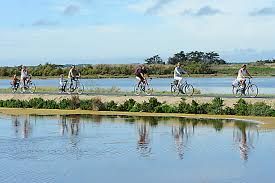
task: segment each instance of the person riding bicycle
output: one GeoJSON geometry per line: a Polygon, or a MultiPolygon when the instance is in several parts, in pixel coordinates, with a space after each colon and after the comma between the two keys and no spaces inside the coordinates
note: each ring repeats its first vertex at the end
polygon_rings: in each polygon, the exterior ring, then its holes
{"type": "Polygon", "coordinates": [[[147,76],[148,78],[148,73],[147,75],[148,72],[144,65],[140,65],[142,66],[138,66],[135,71],[136,78],[138,81],[138,86],[136,87],[139,87],[141,83],[147,84],[146,79],[147,76]]]}
{"type": "Polygon", "coordinates": [[[180,62],[178,63],[177,64],[174,70],[174,79],[176,82],[177,87],[179,88],[180,86],[180,84],[182,84],[183,79],[182,75],[184,74],[188,74],[189,77],[189,73],[181,68],[181,64],[180,62]]]}
{"type": "Polygon", "coordinates": [[[236,80],[240,83],[241,87],[242,85],[243,91],[242,90],[243,93],[246,87],[246,82],[245,84],[246,80],[246,76],[249,76],[251,79],[252,77],[248,71],[247,69],[247,65],[245,64],[243,65],[241,65],[243,66],[239,69],[237,78],[236,80]]]}
{"type": "Polygon", "coordinates": [[[20,80],[18,79],[16,74],[15,74],[12,79],[12,83],[11,81],[12,87],[17,89],[19,86],[20,80]]]}
{"type": "Polygon", "coordinates": [[[70,88],[71,88],[73,84],[73,80],[74,81],[78,80],[76,79],[80,77],[80,73],[76,68],[74,64],[69,71],[68,78],[69,78],[71,82],[70,84],[70,88]]]}
{"type": "Polygon", "coordinates": [[[23,87],[27,86],[26,85],[26,81],[27,81],[29,77],[29,73],[26,66],[22,66],[21,73],[21,79],[23,82],[23,87]]]}
{"type": "Polygon", "coordinates": [[[65,92],[66,87],[68,80],[64,79],[64,74],[61,74],[60,77],[59,81],[61,92],[65,92]]]}

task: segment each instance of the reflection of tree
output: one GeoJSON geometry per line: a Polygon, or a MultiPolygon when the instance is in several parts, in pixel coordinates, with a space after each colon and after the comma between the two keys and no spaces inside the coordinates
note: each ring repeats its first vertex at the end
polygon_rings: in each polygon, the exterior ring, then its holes
{"type": "Polygon", "coordinates": [[[29,119],[29,116],[25,116],[25,118],[23,120],[22,126],[21,123],[20,118],[17,116],[12,116],[12,123],[15,130],[15,133],[17,137],[19,134],[21,130],[21,134],[23,138],[27,138],[31,135],[32,131],[32,127],[31,123],[29,119]]]}
{"type": "Polygon", "coordinates": [[[188,142],[189,138],[194,131],[194,127],[193,125],[191,129],[185,124],[187,123],[182,123],[178,126],[172,126],[172,134],[174,138],[175,143],[177,151],[178,154],[180,159],[183,159],[184,154],[184,150],[187,142],[188,142]]]}
{"type": "Polygon", "coordinates": [[[137,144],[137,148],[139,151],[141,155],[142,156],[146,157],[150,155],[151,152],[150,141],[148,127],[146,123],[138,123],[138,129],[139,139],[137,144]]]}
{"type": "Polygon", "coordinates": [[[236,132],[234,131],[233,137],[234,141],[238,142],[239,146],[240,154],[242,159],[246,161],[248,160],[249,153],[250,149],[254,148],[253,144],[254,140],[255,130],[250,130],[251,125],[247,124],[249,123],[241,122],[236,122],[235,124],[238,129],[238,131],[236,132]]]}

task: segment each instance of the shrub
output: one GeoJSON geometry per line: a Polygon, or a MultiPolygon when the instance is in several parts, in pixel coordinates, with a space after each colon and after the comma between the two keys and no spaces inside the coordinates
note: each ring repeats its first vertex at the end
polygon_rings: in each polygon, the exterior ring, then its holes
{"type": "Polygon", "coordinates": [[[109,111],[116,111],[118,107],[116,103],[112,100],[112,101],[106,103],[105,106],[106,110],[109,111]]]}
{"type": "Polygon", "coordinates": [[[102,102],[100,98],[95,98],[93,99],[92,100],[92,110],[97,111],[102,111],[106,110],[104,103],[102,102]]]}
{"type": "Polygon", "coordinates": [[[258,102],[252,105],[249,105],[249,115],[260,116],[271,116],[275,114],[275,110],[271,108],[272,107],[268,105],[263,102],[258,102]]]}
{"type": "Polygon", "coordinates": [[[178,111],[181,113],[189,114],[190,110],[191,112],[191,108],[190,104],[187,104],[185,99],[183,97],[182,100],[179,105],[178,107],[178,111]]]}
{"type": "Polygon", "coordinates": [[[141,112],[142,110],[142,104],[138,103],[135,103],[135,104],[130,111],[131,112],[141,112]]]}
{"type": "Polygon", "coordinates": [[[241,115],[245,116],[248,115],[248,106],[247,102],[243,99],[239,99],[237,103],[237,104],[234,105],[234,110],[237,115],[241,115]]]}
{"type": "Polygon", "coordinates": [[[211,114],[223,114],[223,106],[224,106],[223,102],[224,102],[221,98],[217,97],[216,97],[211,101],[213,102],[209,105],[208,110],[209,108],[208,112],[211,114]]]}
{"type": "Polygon", "coordinates": [[[132,99],[128,99],[130,100],[127,100],[122,104],[117,107],[117,110],[120,111],[130,111],[133,107],[135,105],[136,101],[132,99]]]}

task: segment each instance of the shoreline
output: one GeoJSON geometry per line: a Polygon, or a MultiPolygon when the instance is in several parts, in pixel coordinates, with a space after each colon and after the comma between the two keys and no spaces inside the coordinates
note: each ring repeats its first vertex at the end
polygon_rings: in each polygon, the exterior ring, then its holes
{"type": "Polygon", "coordinates": [[[87,115],[110,116],[127,116],[150,117],[168,117],[185,118],[196,119],[194,118],[209,119],[218,119],[239,120],[249,122],[257,123],[258,124],[260,128],[267,129],[275,129],[275,117],[269,117],[247,116],[225,115],[220,115],[198,114],[192,114],[170,113],[159,113],[137,112],[129,112],[107,111],[102,111],[80,110],[71,110],[49,109],[35,109],[27,108],[29,109],[17,108],[0,108],[0,112],[1,114],[10,115],[39,115],[43,116],[52,115],[87,115]]]}
{"type": "MultiPolygon", "coordinates": [[[[82,76],[81,79],[131,79],[136,77],[132,75],[125,76],[125,75],[114,76],[108,75],[100,75],[98,76],[82,76]]],[[[192,74],[191,73],[190,78],[228,78],[234,78],[236,77],[235,73],[234,75],[222,74],[192,74]]],[[[59,79],[59,76],[33,76],[33,79],[43,80],[58,79],[59,79]]],[[[150,77],[154,79],[161,78],[173,78],[173,77],[172,73],[171,75],[150,75],[150,77]]],[[[275,77],[275,75],[254,75],[254,78],[270,78],[275,77]]],[[[0,80],[4,80],[11,79],[11,77],[0,77],[0,80]]]]}

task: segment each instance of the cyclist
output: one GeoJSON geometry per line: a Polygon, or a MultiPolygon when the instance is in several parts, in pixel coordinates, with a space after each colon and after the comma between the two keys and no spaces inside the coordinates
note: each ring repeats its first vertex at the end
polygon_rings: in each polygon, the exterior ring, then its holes
{"type": "Polygon", "coordinates": [[[16,74],[15,74],[12,79],[12,83],[11,81],[12,87],[17,89],[19,86],[19,84],[20,80],[18,79],[16,74]]]}
{"type": "Polygon", "coordinates": [[[178,63],[177,64],[174,70],[174,79],[176,82],[178,89],[181,83],[182,83],[183,79],[182,75],[184,74],[188,74],[189,77],[189,73],[181,68],[181,64],[180,62],[178,63]]]}
{"type": "Polygon", "coordinates": [[[148,74],[148,72],[144,65],[141,65],[137,67],[135,71],[136,78],[138,81],[138,86],[137,86],[138,88],[143,81],[144,84],[148,84],[146,80],[146,75],[148,76],[147,72],[148,74]]]}
{"type": "Polygon", "coordinates": [[[71,82],[70,84],[70,88],[71,88],[73,84],[73,80],[74,81],[78,80],[76,79],[80,77],[80,73],[76,68],[74,64],[69,71],[68,78],[69,78],[71,82]]]}
{"type": "Polygon", "coordinates": [[[244,63],[240,69],[239,69],[238,73],[237,80],[240,84],[242,86],[243,90],[242,92],[244,92],[244,91],[246,87],[246,80],[245,76],[246,76],[248,75],[251,79],[252,77],[248,71],[247,69],[247,65],[245,64],[244,63]]]}
{"type": "Polygon", "coordinates": [[[60,77],[59,81],[61,92],[65,92],[65,90],[68,80],[64,79],[64,74],[61,74],[60,77]]]}
{"type": "Polygon", "coordinates": [[[23,82],[23,87],[27,86],[26,85],[26,82],[29,76],[29,74],[26,66],[22,66],[21,73],[21,79],[23,82]]]}

